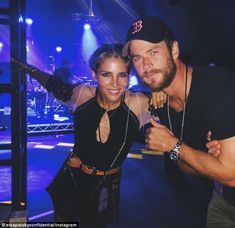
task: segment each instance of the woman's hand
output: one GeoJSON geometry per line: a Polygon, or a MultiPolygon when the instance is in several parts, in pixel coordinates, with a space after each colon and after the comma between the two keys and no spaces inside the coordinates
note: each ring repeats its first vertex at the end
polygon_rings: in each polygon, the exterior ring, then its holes
{"type": "Polygon", "coordinates": [[[157,108],[162,108],[167,100],[167,96],[164,92],[160,91],[161,92],[152,92],[152,96],[151,98],[150,105],[154,106],[155,110],[157,108]]]}
{"type": "Polygon", "coordinates": [[[158,108],[162,108],[167,100],[167,96],[164,92],[160,91],[161,92],[152,92],[152,96],[149,104],[149,109],[148,109],[150,112],[152,116],[156,117],[157,115],[157,110],[158,108]]]}
{"type": "Polygon", "coordinates": [[[213,140],[211,139],[212,133],[211,131],[208,131],[207,136],[207,141],[208,141],[206,145],[206,146],[208,149],[208,153],[214,156],[214,157],[218,157],[221,153],[221,146],[218,140],[213,140]]]}
{"type": "Polygon", "coordinates": [[[11,58],[11,61],[19,67],[20,69],[21,70],[28,74],[31,74],[37,71],[39,71],[39,69],[34,66],[31,65],[25,62],[20,61],[13,58],[11,58]]]}

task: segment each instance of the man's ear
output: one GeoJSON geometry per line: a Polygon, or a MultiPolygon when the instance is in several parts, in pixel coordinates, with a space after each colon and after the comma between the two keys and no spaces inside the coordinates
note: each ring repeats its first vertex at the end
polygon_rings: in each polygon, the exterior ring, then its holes
{"type": "Polygon", "coordinates": [[[96,73],[93,71],[92,72],[92,79],[95,81],[97,81],[96,73]]]}
{"type": "Polygon", "coordinates": [[[172,56],[175,61],[179,56],[179,46],[177,41],[173,41],[172,48],[172,56]]]}

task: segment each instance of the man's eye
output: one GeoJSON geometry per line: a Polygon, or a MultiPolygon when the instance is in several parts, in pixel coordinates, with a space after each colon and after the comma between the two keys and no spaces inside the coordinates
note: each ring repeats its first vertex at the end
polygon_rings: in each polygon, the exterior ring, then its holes
{"type": "Polygon", "coordinates": [[[153,51],[149,54],[154,55],[158,52],[155,50],[153,51]]]}
{"type": "Polygon", "coordinates": [[[140,59],[140,57],[134,57],[133,60],[133,62],[138,62],[140,59]]]}

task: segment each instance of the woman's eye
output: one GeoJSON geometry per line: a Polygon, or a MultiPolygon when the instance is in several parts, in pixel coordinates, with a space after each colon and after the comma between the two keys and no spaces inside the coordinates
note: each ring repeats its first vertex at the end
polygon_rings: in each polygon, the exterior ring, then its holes
{"type": "Polygon", "coordinates": [[[128,77],[128,73],[122,72],[124,73],[120,73],[120,76],[124,78],[128,77]]]}
{"type": "Polygon", "coordinates": [[[101,75],[104,77],[109,77],[110,75],[110,73],[108,72],[103,72],[101,75]]]}

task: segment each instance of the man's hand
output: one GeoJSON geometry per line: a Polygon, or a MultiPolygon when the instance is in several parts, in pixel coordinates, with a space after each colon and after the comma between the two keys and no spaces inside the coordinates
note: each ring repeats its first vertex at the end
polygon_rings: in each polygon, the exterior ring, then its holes
{"type": "Polygon", "coordinates": [[[213,140],[211,139],[212,133],[211,131],[208,131],[207,136],[208,144],[207,142],[206,146],[208,149],[208,153],[214,156],[214,157],[218,157],[221,153],[221,145],[220,145],[218,140],[213,140]]]}
{"type": "Polygon", "coordinates": [[[146,135],[145,133],[146,138],[145,143],[146,141],[146,147],[152,150],[158,151],[161,152],[169,152],[174,147],[178,140],[170,130],[166,127],[165,126],[158,123],[151,118],[150,121],[153,127],[151,127],[146,130],[146,135]]]}

